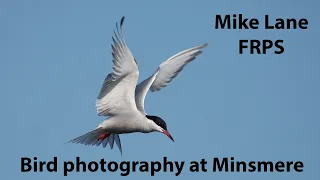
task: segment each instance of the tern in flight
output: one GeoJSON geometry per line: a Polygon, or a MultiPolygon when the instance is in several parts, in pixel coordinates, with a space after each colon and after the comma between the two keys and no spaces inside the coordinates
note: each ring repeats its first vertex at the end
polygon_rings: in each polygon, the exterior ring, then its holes
{"type": "Polygon", "coordinates": [[[184,67],[186,65],[193,60],[203,51],[200,50],[208,45],[205,44],[184,50],[166,60],[157,69],[154,74],[137,85],[139,75],[138,66],[136,61],[126,44],[123,35],[122,26],[123,28],[124,17],[121,18],[120,24],[120,28],[118,28],[118,23],[116,23],[116,31],[114,31],[112,50],[113,64],[113,71],[105,79],[96,101],[97,112],[99,116],[109,116],[93,130],[83,135],[69,141],[71,143],[78,143],[86,145],[98,146],[101,145],[104,149],[109,143],[112,150],[115,141],[122,155],[122,149],[119,134],[139,132],[143,133],[160,132],[164,134],[174,141],[167,129],[166,121],[157,116],[147,115],[144,109],[144,103],[145,97],[148,91],[155,92],[160,90],[168,85],[179,73],[184,67]]]}

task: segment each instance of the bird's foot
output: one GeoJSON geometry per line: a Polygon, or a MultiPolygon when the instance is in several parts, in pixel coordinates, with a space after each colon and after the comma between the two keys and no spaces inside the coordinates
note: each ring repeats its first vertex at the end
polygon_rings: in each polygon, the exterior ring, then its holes
{"type": "Polygon", "coordinates": [[[102,134],[98,137],[98,141],[103,140],[109,136],[110,134],[106,132],[102,134]]]}

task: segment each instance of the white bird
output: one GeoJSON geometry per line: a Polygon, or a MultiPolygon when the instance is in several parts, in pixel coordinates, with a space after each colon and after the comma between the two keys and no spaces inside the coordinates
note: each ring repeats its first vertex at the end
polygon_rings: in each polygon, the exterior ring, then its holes
{"type": "Polygon", "coordinates": [[[139,74],[137,62],[128,48],[124,39],[122,29],[124,20],[123,16],[120,22],[120,32],[118,27],[118,23],[116,23],[116,31],[114,31],[112,50],[113,62],[113,72],[106,77],[96,101],[97,112],[99,116],[109,116],[93,130],[68,142],[88,145],[94,145],[98,146],[102,144],[103,149],[109,143],[112,150],[115,141],[122,155],[122,149],[119,134],[139,132],[143,133],[158,132],[166,134],[173,142],[174,140],[167,129],[166,122],[158,116],[147,115],[144,109],[144,102],[146,94],[149,90],[152,92],[158,91],[167,86],[179,73],[184,67],[187,64],[196,58],[202,51],[200,50],[208,45],[205,44],[184,50],[166,60],[157,69],[154,74],[137,85],[139,74]]]}

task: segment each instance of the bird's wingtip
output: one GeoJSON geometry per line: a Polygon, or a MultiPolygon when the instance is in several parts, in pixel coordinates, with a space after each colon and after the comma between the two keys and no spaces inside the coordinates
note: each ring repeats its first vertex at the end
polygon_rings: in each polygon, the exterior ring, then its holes
{"type": "Polygon", "coordinates": [[[121,20],[120,21],[120,28],[122,26],[125,18],[125,16],[122,16],[121,20]]]}

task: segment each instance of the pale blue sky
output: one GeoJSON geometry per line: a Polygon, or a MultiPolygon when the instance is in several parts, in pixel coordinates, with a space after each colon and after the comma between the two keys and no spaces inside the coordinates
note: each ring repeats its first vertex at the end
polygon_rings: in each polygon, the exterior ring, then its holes
{"type": "MultiPolygon", "coordinates": [[[[206,158],[234,156],[237,160],[301,160],[305,163],[304,173],[190,173],[186,167],[178,179],[218,179],[222,180],[237,179],[305,179],[312,180],[319,179],[319,119],[320,95],[319,76],[319,24],[318,2],[310,0],[258,1],[254,0],[160,1],[108,1],[58,0],[52,1],[32,0],[28,1],[2,0],[0,4],[0,79],[2,83],[0,90],[0,109],[2,146],[1,150],[0,179],[38,179],[55,180],[60,178],[81,180],[91,178],[120,179],[119,173],[73,173],[64,178],[62,173],[20,173],[20,158],[37,156],[40,160],[50,160],[56,155],[60,161],[73,160],[79,155],[86,162],[103,158],[107,160],[152,161],[161,160],[164,155],[172,160],[189,162],[206,158]],[[95,101],[104,78],[111,70],[111,35],[116,23],[123,15],[126,16],[124,31],[127,43],[137,60],[140,68],[140,81],[154,72],[158,65],[167,58],[184,49],[207,42],[209,45],[201,56],[185,68],[182,72],[168,87],[157,93],[149,93],[146,100],[146,109],[148,113],[159,116],[166,120],[168,127],[176,142],[172,143],[167,137],[159,133],[122,135],[123,156],[115,149],[68,144],[65,142],[92,129],[104,119],[96,114],[95,101]],[[241,13],[247,16],[262,19],[265,14],[269,14],[270,18],[285,17],[307,18],[309,22],[308,30],[295,30],[269,31],[261,29],[257,30],[213,30],[215,14],[225,14],[241,13]],[[284,39],[285,52],[281,55],[268,54],[262,55],[238,54],[238,39],[284,39]]],[[[133,179],[149,179],[149,174],[137,172],[128,176],[133,179]]],[[[159,173],[153,179],[174,178],[174,173],[159,173]]]]}

